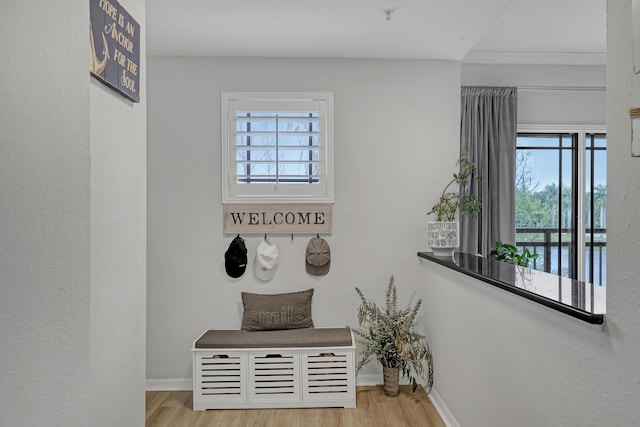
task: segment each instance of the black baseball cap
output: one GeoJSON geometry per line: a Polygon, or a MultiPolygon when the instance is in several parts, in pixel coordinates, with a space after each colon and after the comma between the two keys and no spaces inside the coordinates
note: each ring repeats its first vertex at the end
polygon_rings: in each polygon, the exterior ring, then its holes
{"type": "Polygon", "coordinates": [[[225,253],[225,268],[228,275],[233,278],[241,277],[245,273],[247,262],[247,250],[243,239],[239,236],[236,236],[230,244],[229,247],[225,253]]]}

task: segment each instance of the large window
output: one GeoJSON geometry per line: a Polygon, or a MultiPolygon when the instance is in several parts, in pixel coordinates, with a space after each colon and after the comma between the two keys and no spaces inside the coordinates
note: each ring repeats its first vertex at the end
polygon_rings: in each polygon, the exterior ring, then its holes
{"type": "Polygon", "coordinates": [[[538,128],[519,129],[517,139],[516,162],[516,246],[528,248],[540,255],[532,267],[540,270],[605,286],[606,281],[606,135],[603,129],[574,129],[542,130],[538,128]]]}
{"type": "Polygon", "coordinates": [[[332,129],[333,96],[329,93],[222,93],[223,147],[223,202],[297,201],[318,202],[333,202],[332,129]]]}

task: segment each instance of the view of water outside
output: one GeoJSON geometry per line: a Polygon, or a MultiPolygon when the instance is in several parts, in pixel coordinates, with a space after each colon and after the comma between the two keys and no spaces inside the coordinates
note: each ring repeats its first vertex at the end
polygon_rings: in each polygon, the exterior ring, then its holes
{"type": "MultiPolygon", "coordinates": [[[[546,271],[566,277],[569,277],[568,273],[569,257],[569,248],[563,248],[561,255],[561,263],[563,267],[559,272],[558,251],[558,246],[550,247],[551,259],[550,269],[546,270],[544,264],[544,249],[537,249],[535,252],[539,254],[539,258],[533,261],[530,267],[541,271],[546,271]]],[[[605,287],[606,285],[606,246],[594,249],[594,266],[593,279],[592,283],[605,287]]],[[[585,249],[585,281],[590,282],[588,269],[589,261],[589,249],[585,249]]]]}

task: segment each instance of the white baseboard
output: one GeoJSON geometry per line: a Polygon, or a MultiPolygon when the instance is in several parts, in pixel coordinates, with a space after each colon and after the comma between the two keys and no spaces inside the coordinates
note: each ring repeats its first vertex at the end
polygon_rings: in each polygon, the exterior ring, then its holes
{"type": "Polygon", "coordinates": [[[435,408],[439,414],[441,418],[447,427],[461,427],[449,409],[435,389],[436,388],[432,388],[429,394],[430,399],[435,408]]]}
{"type": "MultiPolygon", "coordinates": [[[[146,391],[190,391],[193,387],[193,382],[192,378],[179,378],[175,379],[146,379],[146,391]]],[[[430,399],[443,421],[447,427],[460,427],[457,421],[434,387],[429,394],[430,399]]],[[[366,375],[358,375],[356,378],[356,386],[373,386],[382,384],[382,375],[368,374],[366,375]]],[[[408,384],[405,381],[400,384],[408,384]]]]}
{"type": "MultiPolygon", "coordinates": [[[[191,378],[179,378],[175,379],[146,379],[146,391],[185,391],[193,389],[193,382],[191,378]]],[[[356,386],[367,386],[382,385],[382,375],[370,374],[368,375],[358,375],[356,379],[356,386]]],[[[402,382],[401,379],[401,384],[409,384],[402,382]]]]}
{"type": "Polygon", "coordinates": [[[146,379],[146,391],[189,391],[193,389],[193,382],[192,378],[179,378],[175,379],[146,379]]]}
{"type": "MultiPolygon", "coordinates": [[[[175,379],[146,379],[146,391],[189,391],[193,389],[193,380],[190,378],[179,378],[175,379]]],[[[382,384],[382,379],[381,375],[370,374],[372,375],[360,375],[356,377],[356,386],[373,386],[382,384]]]]}
{"type": "MultiPolygon", "coordinates": [[[[356,386],[368,386],[383,385],[383,379],[382,374],[359,374],[356,378],[356,386]]],[[[403,377],[401,377],[399,383],[401,385],[406,385],[411,384],[403,377]]]]}
{"type": "Polygon", "coordinates": [[[356,376],[356,386],[373,386],[382,384],[382,375],[378,375],[372,374],[362,375],[362,374],[356,376]]]}

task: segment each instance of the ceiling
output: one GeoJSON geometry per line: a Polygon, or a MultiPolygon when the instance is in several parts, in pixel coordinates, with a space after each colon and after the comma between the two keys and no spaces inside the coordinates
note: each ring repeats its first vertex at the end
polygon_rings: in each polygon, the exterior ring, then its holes
{"type": "Polygon", "coordinates": [[[467,62],[593,62],[603,62],[606,55],[606,0],[308,0],[182,0],[153,0],[146,3],[147,52],[151,55],[370,58],[463,60],[467,62]]]}

